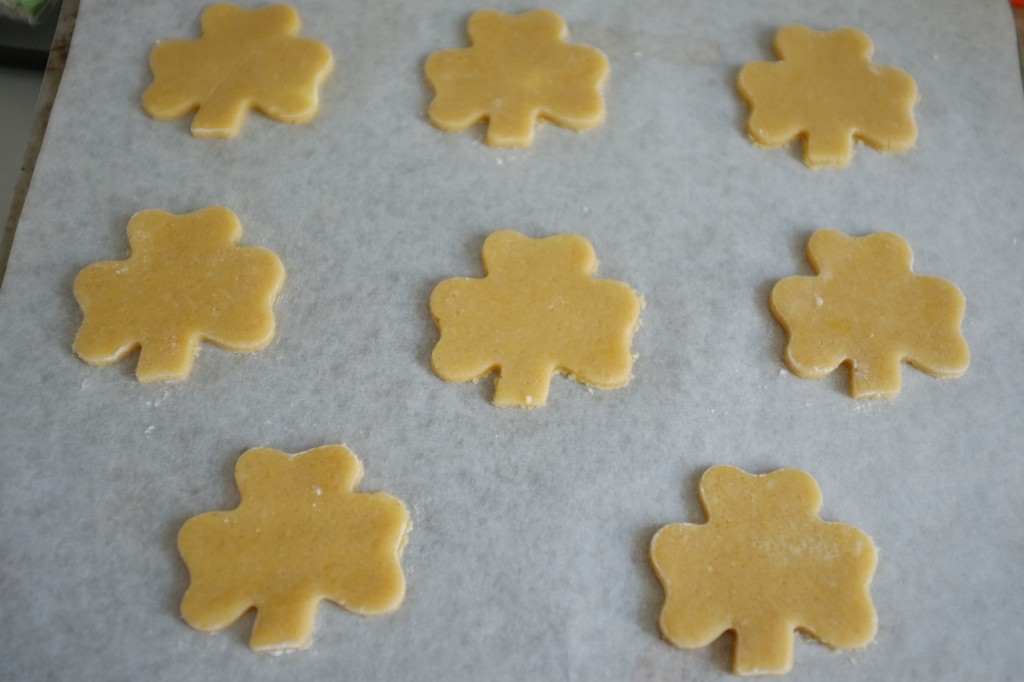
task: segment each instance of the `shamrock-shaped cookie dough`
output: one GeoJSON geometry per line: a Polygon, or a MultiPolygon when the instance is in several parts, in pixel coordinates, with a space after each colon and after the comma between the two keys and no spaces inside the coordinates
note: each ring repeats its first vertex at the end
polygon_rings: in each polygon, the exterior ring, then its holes
{"type": "Polygon", "coordinates": [[[936,377],[962,376],[969,364],[969,350],[959,328],[965,311],[965,298],[956,286],[941,278],[917,275],[911,271],[913,255],[908,242],[893,233],[879,233],[856,239],[833,230],[821,230],[813,234],[807,245],[807,257],[817,276],[791,276],[777,283],[770,296],[771,311],[790,335],[784,358],[792,371],[802,378],[822,378],[847,361],[851,368],[850,392],[854,398],[888,398],[898,394],[901,384],[901,362],[905,361],[936,377]]]}
{"type": "Polygon", "coordinates": [[[431,357],[434,370],[445,381],[466,382],[499,370],[493,404],[504,406],[538,407],[546,403],[551,376],[556,372],[567,373],[587,385],[599,388],[623,387],[630,379],[633,357],[630,351],[631,338],[638,325],[641,301],[625,283],[593,278],[598,262],[589,241],[577,235],[562,235],[534,240],[510,230],[491,233],[483,245],[483,260],[487,275],[482,279],[448,279],[437,285],[430,299],[430,309],[442,335],[431,357]]]}
{"type": "Polygon", "coordinates": [[[804,161],[811,168],[830,166],[846,167],[852,159],[854,138],[883,151],[903,151],[913,147],[918,134],[911,110],[918,100],[917,85],[908,74],[897,68],[872,64],[871,59],[874,47],[870,38],[859,30],[849,28],[820,33],[801,26],[789,25],[781,28],[776,35],[775,49],[780,61],[750,63],[741,70],[738,81],[739,92],[752,110],[747,125],[748,133],[756,143],[768,147],[784,146],[799,135],[805,138],[804,161]]]}
{"type": "Polygon", "coordinates": [[[822,521],[818,515],[822,500],[817,483],[807,474],[790,468],[755,477],[730,466],[716,466],[706,471],[700,482],[700,497],[709,521],[705,524],[672,524],[657,531],[650,545],[650,561],[665,589],[666,599],[659,623],[664,639],[683,650],[707,646],[727,630],[736,632],[734,672],[741,675],[788,673],[792,666],[794,629],[802,629],[834,649],[862,648],[873,640],[878,623],[868,589],[876,566],[877,552],[870,538],[852,526],[822,521]]]}
{"type": "Polygon", "coordinates": [[[608,74],[608,62],[604,54],[593,47],[566,44],[567,28],[561,17],[549,10],[536,10],[513,17],[490,9],[472,14],[468,27],[472,48],[438,51],[429,57],[425,65],[426,77],[437,94],[427,110],[432,124],[446,131],[461,131],[484,119],[488,121],[486,144],[497,147],[523,147],[532,144],[535,123],[539,117],[578,131],[596,127],[604,121],[605,111],[601,88],[608,74]]]}
{"type": "Polygon", "coordinates": [[[155,80],[142,96],[143,109],[151,116],[160,120],[175,119],[197,109],[191,128],[193,136],[205,138],[228,138],[237,135],[250,108],[255,108],[274,120],[290,123],[301,123],[311,120],[318,110],[318,88],[332,70],[333,62],[330,50],[320,42],[296,37],[301,25],[298,13],[288,5],[273,5],[248,11],[225,2],[208,7],[201,16],[202,37],[198,40],[168,40],[160,42],[152,51],[149,62],[155,80]]]}
{"type": "Polygon", "coordinates": [[[112,364],[141,347],[136,377],[143,382],[185,379],[190,374],[201,338],[233,351],[255,351],[268,345],[276,334],[272,305],[286,278],[283,266],[275,254],[260,247],[237,247],[243,228],[234,213],[224,207],[211,207],[181,216],[157,210],[141,211],[130,220],[127,231],[132,253],[127,260],[95,263],[82,270],[74,281],[74,294],[84,313],[84,320],[74,342],[74,351],[86,362],[100,366],[112,364]]]}
{"type": "Polygon", "coordinates": [[[276,450],[256,449],[245,452],[237,462],[235,475],[242,501],[235,510],[206,513],[189,519],[178,534],[178,547],[192,579],[181,605],[182,616],[190,626],[206,631],[222,630],[253,606],[258,610],[250,642],[253,650],[279,651],[305,648],[309,644],[319,601],[326,599],[360,615],[382,614],[396,610],[404,599],[405,583],[399,560],[410,528],[410,517],[401,501],[384,493],[355,493],[364,471],[360,462],[346,447],[332,444],[291,456],[276,450]]]}

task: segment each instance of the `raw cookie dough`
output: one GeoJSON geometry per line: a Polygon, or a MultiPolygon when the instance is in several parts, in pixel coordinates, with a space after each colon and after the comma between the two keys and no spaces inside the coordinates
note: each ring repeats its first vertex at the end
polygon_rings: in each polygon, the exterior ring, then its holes
{"type": "Polygon", "coordinates": [[[876,565],[877,552],[869,536],[852,526],[822,521],[818,515],[822,500],[819,486],[808,474],[791,468],[756,477],[728,465],[707,469],[700,482],[700,497],[709,522],[704,525],[675,523],[658,530],[650,545],[650,561],[666,592],[666,601],[658,624],[665,639],[679,648],[690,649],[706,646],[728,630],[735,631],[734,673],[743,675],[787,673],[792,667],[794,629],[799,628],[836,650],[868,646],[875,636],[878,620],[868,591],[876,565]]]}
{"type": "Polygon", "coordinates": [[[807,257],[817,276],[798,276],[782,279],[773,289],[770,298],[771,311],[790,336],[784,357],[792,372],[802,378],[822,378],[847,361],[851,367],[850,394],[856,398],[889,398],[898,394],[901,384],[901,362],[905,361],[936,377],[958,377],[967,370],[971,356],[960,329],[966,301],[957,287],[944,279],[915,275],[911,269],[913,254],[908,243],[898,235],[883,232],[856,239],[828,229],[816,232],[808,242],[807,257]]]}
{"type": "Polygon", "coordinates": [[[396,611],[404,598],[405,582],[399,561],[411,523],[403,502],[384,493],[354,493],[364,471],[360,462],[344,445],[328,445],[292,456],[272,449],[254,449],[243,454],[237,462],[235,475],[242,501],[235,510],[206,513],[189,519],[178,534],[178,549],[189,570],[191,583],[180,605],[183,618],[192,627],[206,631],[222,630],[253,606],[258,610],[249,645],[256,651],[279,651],[305,648],[310,641],[319,602],[324,598],[363,616],[396,611]]]}
{"type": "Polygon", "coordinates": [[[492,232],[483,245],[483,261],[487,275],[482,279],[451,279],[441,282],[432,293],[429,307],[442,336],[432,354],[432,366],[439,377],[450,382],[469,382],[498,369],[494,405],[536,407],[546,404],[551,375],[560,371],[596,388],[617,388],[629,383],[633,359],[630,346],[642,305],[637,295],[624,283],[593,278],[598,263],[592,245],[583,237],[568,234],[533,240],[513,231],[492,232]]]}
{"type": "Polygon", "coordinates": [[[608,60],[602,52],[592,47],[566,44],[567,30],[563,18],[548,10],[536,10],[513,17],[491,9],[475,12],[469,19],[468,31],[472,47],[435,52],[426,60],[425,74],[436,95],[428,110],[429,119],[436,126],[447,131],[461,131],[484,119],[488,120],[486,144],[496,147],[525,147],[532,143],[535,123],[539,117],[577,131],[594,128],[605,121],[605,109],[601,89],[608,73],[608,60]]]}
{"type": "Polygon", "coordinates": [[[132,217],[127,230],[132,253],[127,260],[95,263],[83,269],[74,281],[74,294],[85,315],[72,349],[87,363],[102,366],[112,364],[141,347],[136,377],[142,382],[181,380],[190,374],[201,338],[233,351],[244,352],[265,348],[274,338],[275,328],[272,306],[285,280],[284,266],[274,252],[258,247],[237,247],[243,229],[236,215],[224,207],[211,207],[184,215],[176,215],[157,210],[145,210],[132,217]]]}
{"type": "Polygon", "coordinates": [[[767,147],[784,146],[799,135],[805,138],[804,161],[810,168],[847,166],[853,157],[853,140],[857,139],[883,151],[903,151],[913,147],[917,136],[912,110],[918,99],[916,82],[905,72],[893,67],[875,65],[870,61],[874,48],[871,39],[859,30],[849,28],[820,33],[801,26],[789,25],[781,28],[776,35],[775,50],[780,62],[760,62],[749,64],[741,70],[738,81],[739,92],[752,110],[747,126],[748,133],[757,144],[767,147]]]}
{"type": "Polygon", "coordinates": [[[157,120],[175,119],[197,109],[191,128],[194,136],[204,138],[230,138],[238,134],[249,109],[254,107],[276,121],[301,124],[312,119],[318,110],[318,88],[332,70],[333,60],[330,50],[319,41],[297,38],[301,23],[298,13],[288,5],[273,5],[248,11],[225,2],[208,7],[201,16],[202,38],[198,40],[168,40],[160,42],[152,51],[149,62],[155,80],[142,96],[144,111],[157,120]]]}

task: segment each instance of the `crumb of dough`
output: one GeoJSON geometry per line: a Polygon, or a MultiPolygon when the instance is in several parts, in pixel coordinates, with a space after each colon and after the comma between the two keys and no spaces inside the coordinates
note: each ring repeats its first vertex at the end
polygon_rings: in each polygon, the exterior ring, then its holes
{"type": "Polygon", "coordinates": [[[608,75],[608,60],[602,52],[593,47],[568,44],[566,24],[560,16],[548,10],[536,10],[517,15],[509,15],[493,10],[481,10],[470,16],[468,27],[471,47],[434,52],[426,61],[425,74],[436,95],[428,109],[429,120],[440,129],[453,132],[462,131],[483,120],[488,120],[486,143],[494,147],[525,147],[532,143],[536,121],[540,118],[580,132],[596,127],[605,120],[605,107],[601,89],[608,75]]]}
{"type": "Polygon", "coordinates": [[[818,514],[822,502],[820,489],[812,477],[799,470],[785,469],[756,477],[730,466],[716,466],[707,470],[700,481],[700,497],[709,522],[705,524],[677,523],[660,528],[651,541],[649,559],[666,592],[666,600],[658,623],[664,639],[682,649],[705,647],[729,629],[735,632],[734,673],[742,675],[783,674],[792,668],[794,629],[801,629],[834,649],[865,648],[874,638],[878,623],[869,590],[877,559],[877,550],[867,534],[849,525],[822,521],[818,514]]]}
{"type": "Polygon", "coordinates": [[[412,524],[403,502],[385,493],[355,492],[364,472],[360,460],[343,445],[328,445],[293,455],[266,448],[249,450],[238,459],[235,475],[242,502],[234,510],[210,512],[188,519],[178,534],[178,549],[190,572],[190,585],[180,605],[183,618],[192,627],[206,631],[222,630],[251,608],[258,610],[249,645],[257,651],[281,652],[305,648],[310,643],[319,601],[329,600],[359,615],[374,615],[396,611],[405,597],[405,580],[399,561],[412,524]]]}
{"type": "Polygon", "coordinates": [[[567,234],[534,240],[511,230],[492,233],[483,245],[484,279],[461,278],[445,280],[434,289],[430,301],[431,313],[442,335],[432,354],[432,366],[439,377],[450,382],[470,382],[495,370],[499,373],[494,396],[495,406],[539,407],[546,404],[551,377],[556,373],[567,374],[588,386],[604,389],[622,387],[630,381],[633,358],[629,345],[639,322],[641,299],[623,282],[593,278],[598,262],[592,245],[582,236],[567,234]]]}
{"type": "Polygon", "coordinates": [[[775,50],[780,62],[752,62],[741,70],[737,83],[739,92],[751,110],[747,125],[748,134],[759,146],[782,147],[797,137],[804,137],[804,162],[811,168],[848,166],[853,156],[853,140],[862,141],[881,151],[904,151],[913,147],[917,137],[917,128],[913,118],[913,108],[919,99],[916,83],[906,72],[894,67],[876,65],[871,62],[874,47],[870,38],[859,30],[847,28],[829,32],[817,32],[802,26],[790,25],[780,28],[775,39],[775,50]]]}
{"type": "Polygon", "coordinates": [[[87,363],[99,366],[111,365],[141,347],[136,377],[142,382],[181,380],[190,375],[200,340],[208,340],[230,351],[251,352],[268,346],[276,334],[272,306],[285,280],[285,270],[279,258],[266,248],[237,246],[242,236],[242,226],[236,215],[225,207],[212,207],[179,216],[158,210],[145,210],[132,217],[127,228],[131,254],[127,260],[95,263],[84,268],[74,280],[74,294],[85,315],[72,349],[87,363]]]}
{"type": "Polygon", "coordinates": [[[297,37],[301,24],[298,12],[288,5],[273,5],[248,11],[226,2],[209,6],[201,15],[202,38],[195,40],[163,40],[152,50],[149,62],[155,80],[142,96],[143,109],[157,120],[175,119],[196,110],[191,128],[193,136],[204,138],[230,138],[239,134],[249,109],[257,109],[275,121],[301,124],[314,118],[319,106],[318,89],[333,69],[333,56],[322,42],[297,37]]]}
{"type": "Polygon", "coordinates": [[[802,378],[822,378],[843,363],[850,363],[850,394],[856,398],[889,398],[898,394],[901,386],[901,363],[907,362],[935,377],[956,377],[966,373],[971,355],[960,329],[966,306],[964,296],[954,284],[940,278],[915,274],[911,268],[913,256],[909,243],[896,234],[883,232],[856,239],[833,230],[818,230],[808,241],[807,255],[816,275],[787,277],[775,285],[770,296],[770,308],[789,336],[784,358],[792,373],[802,378]]]}

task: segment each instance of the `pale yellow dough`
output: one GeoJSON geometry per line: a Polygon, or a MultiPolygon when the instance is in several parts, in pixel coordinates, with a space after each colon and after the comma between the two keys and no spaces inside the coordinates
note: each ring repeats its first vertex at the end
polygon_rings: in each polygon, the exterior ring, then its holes
{"type": "Polygon", "coordinates": [[[869,590],[878,555],[870,538],[854,527],[820,520],[821,492],[809,474],[791,468],[756,477],[729,466],[715,466],[704,473],[700,485],[700,497],[709,521],[703,525],[675,523],[657,531],[650,545],[650,561],[665,589],[666,599],[659,623],[664,638],[676,647],[691,649],[706,646],[730,629],[735,633],[734,673],[742,675],[783,674],[792,668],[794,629],[801,629],[836,650],[868,646],[875,636],[877,621],[869,590]]]}
{"type": "Polygon", "coordinates": [[[561,235],[535,240],[509,230],[492,233],[483,245],[483,260],[487,275],[482,279],[448,279],[437,285],[430,299],[430,310],[442,335],[432,355],[432,367],[441,378],[452,383],[470,381],[499,370],[493,404],[504,406],[538,407],[546,404],[551,376],[556,372],[567,373],[587,385],[599,388],[623,387],[630,380],[633,358],[629,345],[640,318],[641,300],[625,283],[593,278],[598,259],[588,240],[576,235],[561,235]]]}
{"type": "Polygon", "coordinates": [[[441,51],[430,55],[425,64],[426,77],[437,94],[428,109],[429,120],[436,126],[447,131],[461,131],[483,120],[488,120],[487,145],[499,147],[523,147],[532,144],[535,124],[539,118],[579,131],[596,127],[605,120],[605,108],[601,88],[608,74],[608,61],[603,53],[592,47],[566,44],[567,30],[562,18],[549,10],[537,10],[514,16],[491,10],[482,10],[473,14],[469,20],[468,31],[472,47],[441,51]]]}
{"type": "Polygon", "coordinates": [[[285,280],[285,270],[279,258],[266,248],[237,246],[242,234],[242,225],[234,213],[224,207],[211,207],[181,216],[157,210],[141,211],[130,220],[127,233],[132,253],[127,260],[95,263],[83,269],[74,281],[74,294],[85,315],[74,342],[74,351],[88,364],[111,365],[141,347],[136,377],[142,382],[180,380],[189,376],[201,340],[207,340],[232,351],[247,352],[268,346],[276,333],[272,305],[285,280]]]}
{"type": "Polygon", "coordinates": [[[254,650],[279,651],[305,648],[310,642],[318,604],[324,598],[363,616],[395,611],[404,599],[405,582],[399,561],[411,524],[403,502],[384,493],[356,493],[355,489],[364,474],[360,461],[343,445],[329,445],[292,456],[272,449],[253,449],[242,455],[236,466],[236,479],[242,502],[232,511],[211,512],[188,519],[178,535],[178,549],[189,570],[191,583],[181,603],[182,616],[190,626],[206,631],[224,629],[252,607],[257,613],[250,644],[254,650]]]}
{"type": "Polygon", "coordinates": [[[790,335],[784,358],[795,375],[805,378],[822,378],[845,362],[850,364],[850,394],[856,398],[888,398],[897,395],[901,386],[901,362],[907,362],[936,377],[958,377],[968,369],[970,353],[960,329],[965,310],[965,297],[954,284],[936,277],[921,276],[912,272],[913,255],[908,242],[893,233],[878,233],[857,239],[832,230],[819,230],[808,241],[807,256],[817,276],[786,277],[773,288],[770,299],[771,311],[790,335]]]}
{"type": "Polygon", "coordinates": [[[754,62],[742,68],[738,81],[739,92],[752,110],[747,125],[748,133],[756,143],[768,147],[784,146],[799,135],[805,137],[804,160],[810,168],[847,166],[852,158],[855,138],[883,151],[903,151],[913,147],[918,135],[912,111],[918,99],[917,85],[905,71],[892,67],[875,65],[870,61],[874,48],[871,39],[859,30],[847,28],[829,32],[817,32],[802,26],[790,25],[781,28],[776,35],[775,50],[780,62],[754,62]]]}
{"type": "Polygon", "coordinates": [[[191,128],[195,137],[210,138],[233,137],[238,134],[249,109],[254,108],[279,122],[300,123],[311,120],[318,110],[318,88],[334,67],[330,50],[320,42],[296,37],[301,25],[299,14],[289,5],[273,5],[248,11],[225,2],[208,7],[201,16],[202,36],[199,40],[166,40],[156,45],[149,58],[154,81],[142,96],[143,109],[151,116],[160,120],[175,119],[197,109],[191,128]]]}

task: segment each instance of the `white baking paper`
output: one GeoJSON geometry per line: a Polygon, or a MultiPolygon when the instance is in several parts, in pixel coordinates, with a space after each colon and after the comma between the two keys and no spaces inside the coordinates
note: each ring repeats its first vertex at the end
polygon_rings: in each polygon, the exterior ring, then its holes
{"type": "MultiPolygon", "coordinates": [[[[330,45],[338,66],[322,91],[322,111],[310,125],[289,126],[252,114],[236,140],[197,140],[188,135],[189,118],[159,123],[141,111],[149,51],[159,39],[198,37],[202,1],[83,0],[73,43],[0,295],[0,676],[5,680],[510,680],[650,681],[730,678],[731,635],[697,651],[680,651],[661,641],[656,624],[664,594],[646,559],[650,538],[662,524],[703,521],[696,484],[707,466],[726,462],[756,473],[794,466],[813,474],[824,492],[823,518],[853,524],[873,536],[881,553],[871,592],[880,618],[877,641],[863,651],[837,653],[798,635],[791,680],[1009,680],[1024,668],[1024,108],[1013,24],[1005,0],[810,1],[566,0],[550,6],[568,20],[572,41],[601,47],[610,57],[606,124],[586,134],[543,125],[529,150],[490,149],[482,143],[483,127],[452,135],[429,125],[423,61],[434,50],[467,45],[465,26],[474,2],[295,0],[307,35],[330,45]],[[251,614],[221,634],[195,632],[177,614],[189,577],[175,547],[176,532],[190,515],[237,505],[233,463],[249,447],[266,446],[293,452],[340,441],[360,456],[367,472],[361,489],[385,491],[406,501],[415,523],[403,559],[409,592],[398,613],[369,619],[323,603],[312,649],[278,658],[248,650],[251,614]],[[428,358],[438,336],[426,303],[433,287],[446,277],[483,275],[479,249],[487,233],[509,227],[535,237],[573,231],[590,239],[602,263],[597,275],[627,282],[646,299],[634,378],[626,389],[596,392],[555,377],[547,408],[528,411],[492,407],[490,381],[450,386],[432,374],[428,358]],[[245,224],[243,243],[275,250],[289,272],[277,309],[278,337],[268,350],[245,356],[205,345],[187,382],[141,386],[134,378],[135,356],[107,369],[87,366],[70,351],[82,315],[72,295],[72,279],[87,263],[126,257],[126,225],[135,212],[153,207],[181,214],[212,205],[231,207],[245,224]],[[811,272],[803,251],[809,234],[826,225],[856,235],[890,229],[911,242],[917,271],[955,281],[968,300],[964,331],[974,357],[964,378],[939,381],[906,366],[902,393],[890,402],[849,399],[845,370],[820,381],[799,380],[783,368],[784,333],[768,310],[767,295],[778,278],[811,272]],[[875,61],[906,69],[920,84],[918,148],[896,156],[861,147],[849,169],[811,171],[800,162],[800,148],[758,150],[744,135],[745,109],[733,85],[744,63],[774,59],[770,43],[777,28],[792,21],[820,29],[857,26],[875,40],[875,61]]],[[[496,8],[521,12],[535,6],[514,0],[496,8]]]]}

